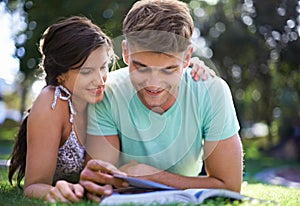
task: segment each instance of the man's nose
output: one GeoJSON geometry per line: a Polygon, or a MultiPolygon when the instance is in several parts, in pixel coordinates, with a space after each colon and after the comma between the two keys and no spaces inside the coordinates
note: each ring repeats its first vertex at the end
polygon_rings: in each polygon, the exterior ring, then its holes
{"type": "Polygon", "coordinates": [[[149,77],[148,75],[147,80],[149,85],[158,86],[160,85],[161,79],[162,78],[159,71],[155,70],[153,70],[149,73],[149,77]]]}

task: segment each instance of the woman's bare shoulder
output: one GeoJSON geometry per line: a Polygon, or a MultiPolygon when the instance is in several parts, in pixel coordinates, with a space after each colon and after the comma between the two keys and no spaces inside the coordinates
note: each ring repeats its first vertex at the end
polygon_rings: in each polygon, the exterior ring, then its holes
{"type": "Polygon", "coordinates": [[[53,109],[52,106],[55,99],[54,95],[55,93],[55,87],[51,86],[46,86],[48,87],[43,88],[33,103],[30,114],[31,115],[47,116],[48,119],[54,118],[55,119],[59,118],[63,118],[68,111],[68,105],[66,101],[62,101],[61,99],[57,98],[56,101],[55,106],[53,109]]]}
{"type": "Polygon", "coordinates": [[[51,109],[51,105],[54,98],[54,94],[55,88],[56,87],[48,86],[44,88],[43,88],[39,94],[33,102],[31,111],[35,110],[35,108],[39,108],[39,109],[43,108],[46,109],[50,107],[51,109]]]}

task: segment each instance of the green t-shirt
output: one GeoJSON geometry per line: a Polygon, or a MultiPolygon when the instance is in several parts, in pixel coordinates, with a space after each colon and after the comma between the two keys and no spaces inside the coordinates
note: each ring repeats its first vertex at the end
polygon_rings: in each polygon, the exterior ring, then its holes
{"type": "Polygon", "coordinates": [[[189,68],[184,71],[180,85],[177,99],[170,109],[164,113],[160,114],[153,112],[143,105],[139,99],[133,86],[130,81],[128,68],[124,68],[110,73],[107,82],[103,101],[94,105],[89,105],[89,110],[88,133],[92,135],[119,135],[121,146],[120,165],[132,160],[147,164],[163,170],[182,175],[189,176],[194,176],[198,175],[202,167],[203,141],[216,141],[228,138],[237,133],[239,129],[239,125],[236,114],[230,90],[225,81],[218,77],[210,78],[205,81],[195,82],[191,77],[189,68]]]}

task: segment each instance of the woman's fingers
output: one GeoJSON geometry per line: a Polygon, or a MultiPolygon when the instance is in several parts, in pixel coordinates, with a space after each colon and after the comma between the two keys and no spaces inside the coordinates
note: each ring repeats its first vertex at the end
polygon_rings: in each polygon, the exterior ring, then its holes
{"type": "Polygon", "coordinates": [[[205,65],[206,64],[197,57],[192,57],[190,61],[190,66],[192,67],[191,74],[191,75],[195,81],[197,81],[201,79],[204,81],[210,76],[213,77],[217,76],[216,75],[214,71],[205,65]]]}
{"type": "Polygon", "coordinates": [[[46,195],[45,200],[52,203],[57,202],[65,202],[63,203],[72,202],[76,202],[80,201],[83,196],[83,191],[84,191],[82,186],[78,185],[76,187],[72,184],[62,180],[57,182],[55,187],[51,188],[48,194],[46,195]],[[75,191],[75,187],[76,189],[78,194],[76,196],[75,191]],[[81,190],[80,188],[81,186],[81,190]]]}
{"type": "Polygon", "coordinates": [[[76,197],[81,198],[79,199],[83,198],[84,194],[84,190],[83,186],[79,184],[75,184],[73,187],[74,195],[75,193],[76,197]]]}

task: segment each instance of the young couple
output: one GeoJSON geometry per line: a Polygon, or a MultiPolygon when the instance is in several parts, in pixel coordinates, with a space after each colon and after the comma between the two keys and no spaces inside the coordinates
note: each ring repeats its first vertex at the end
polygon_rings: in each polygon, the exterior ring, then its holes
{"type": "Polygon", "coordinates": [[[84,17],[72,17],[50,26],[45,32],[40,43],[40,51],[42,55],[41,67],[45,70],[47,86],[40,93],[22,124],[13,150],[9,174],[10,183],[16,172],[18,185],[25,175],[24,194],[30,197],[42,198],[50,202],[76,202],[81,200],[85,193],[88,199],[99,201],[102,195],[111,195],[113,187],[126,187],[126,183],[112,177],[116,173],[131,176],[137,176],[181,189],[192,188],[224,188],[240,192],[242,177],[242,147],[238,133],[239,127],[229,87],[220,77],[211,78],[206,74],[210,72],[198,59],[192,61],[193,69],[188,68],[191,64],[192,49],[191,40],[193,29],[193,22],[186,4],[176,0],[142,0],[135,3],[125,18],[123,28],[125,39],[122,43],[123,59],[128,66],[108,74],[108,65],[115,60],[110,39],[102,32],[100,28],[84,17]],[[207,176],[197,176],[201,170],[204,159],[207,176]],[[206,81],[197,81],[201,76],[206,81]]]}

